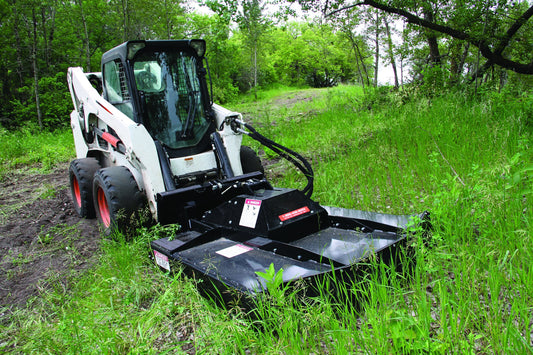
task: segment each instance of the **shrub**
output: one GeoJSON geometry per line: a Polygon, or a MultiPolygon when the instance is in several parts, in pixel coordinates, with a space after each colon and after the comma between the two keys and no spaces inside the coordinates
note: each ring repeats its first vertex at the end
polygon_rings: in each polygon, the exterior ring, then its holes
{"type": "MultiPolygon", "coordinates": [[[[54,76],[44,77],[39,80],[39,89],[40,107],[42,115],[42,125],[49,130],[68,126],[69,120],[69,114],[72,109],[72,105],[70,96],[66,81],[66,73],[60,72],[54,76]]],[[[12,118],[9,123],[10,126],[19,127],[26,122],[38,123],[37,112],[37,107],[35,99],[35,87],[33,84],[19,89],[19,92],[28,99],[16,99],[11,102],[13,106],[12,114],[12,118]]]]}

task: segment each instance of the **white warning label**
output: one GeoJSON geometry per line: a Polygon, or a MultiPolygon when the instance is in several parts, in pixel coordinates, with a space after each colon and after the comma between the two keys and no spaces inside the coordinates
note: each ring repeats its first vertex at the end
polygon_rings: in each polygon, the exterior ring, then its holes
{"type": "Polygon", "coordinates": [[[227,258],[231,258],[249,251],[253,249],[253,248],[241,244],[237,244],[218,251],[216,253],[223,256],[227,258]]]}
{"type": "Polygon", "coordinates": [[[161,267],[169,271],[170,271],[170,267],[169,263],[168,258],[167,256],[155,250],[154,251],[154,255],[156,263],[161,267]]]}
{"type": "Polygon", "coordinates": [[[240,220],[239,225],[251,228],[255,228],[260,209],[261,205],[261,200],[246,199],[243,208],[240,220]]]}

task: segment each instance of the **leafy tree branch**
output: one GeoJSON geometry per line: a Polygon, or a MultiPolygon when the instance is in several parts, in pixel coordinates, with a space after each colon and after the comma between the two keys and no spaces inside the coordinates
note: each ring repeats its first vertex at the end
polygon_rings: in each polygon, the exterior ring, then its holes
{"type": "MultiPolygon", "coordinates": [[[[533,15],[533,6],[530,7],[519,16],[509,27],[505,33],[499,40],[496,45],[491,45],[491,38],[483,35],[469,34],[468,29],[460,29],[423,18],[398,6],[394,6],[377,1],[373,0],[366,0],[339,8],[327,13],[328,17],[337,13],[343,11],[359,6],[369,6],[386,12],[392,14],[396,14],[406,19],[407,22],[413,24],[445,34],[457,39],[465,41],[479,48],[480,52],[488,61],[485,66],[489,66],[495,64],[522,74],[533,74],[533,61],[525,63],[505,57],[503,53],[510,43],[513,38],[524,25],[533,15]]],[[[324,14],[328,11],[327,7],[324,7],[324,14]]],[[[330,6],[329,2],[324,6],[330,6]]]]}

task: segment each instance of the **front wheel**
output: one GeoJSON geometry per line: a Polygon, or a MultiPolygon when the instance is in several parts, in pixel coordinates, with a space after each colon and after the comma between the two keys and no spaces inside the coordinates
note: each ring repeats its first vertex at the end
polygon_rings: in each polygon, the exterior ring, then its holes
{"type": "Polygon", "coordinates": [[[100,169],[100,165],[96,159],[92,158],[81,158],[72,161],[69,168],[70,188],[74,207],[77,214],[83,218],[95,218],[95,211],[93,201],[93,178],[96,171],[100,169]]]}
{"type": "Polygon", "coordinates": [[[132,224],[132,220],[137,212],[141,211],[145,204],[145,196],[139,189],[137,184],[132,174],[126,167],[120,166],[116,166],[98,170],[94,177],[93,190],[93,199],[97,216],[99,220],[103,225],[107,233],[115,229],[124,232],[126,231],[128,226],[132,224]]]}
{"type": "Polygon", "coordinates": [[[260,159],[254,150],[248,146],[242,145],[240,148],[240,156],[242,168],[244,174],[258,171],[264,174],[264,167],[263,167],[260,159]]]}

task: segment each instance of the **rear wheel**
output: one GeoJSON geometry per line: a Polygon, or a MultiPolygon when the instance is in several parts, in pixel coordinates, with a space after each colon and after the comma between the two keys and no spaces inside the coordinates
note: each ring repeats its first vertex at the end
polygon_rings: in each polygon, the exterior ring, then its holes
{"type": "Polygon", "coordinates": [[[93,158],[82,158],[80,159],[76,159],[72,161],[69,168],[70,186],[72,198],[75,210],[80,217],[87,218],[95,218],[95,212],[93,200],[93,178],[96,171],[100,169],[100,166],[97,160],[93,158]]]}
{"type": "Polygon", "coordinates": [[[244,174],[258,171],[264,174],[264,169],[260,159],[256,153],[252,148],[242,145],[240,151],[240,156],[242,168],[244,174]]]}
{"type": "Polygon", "coordinates": [[[108,233],[115,229],[125,232],[128,226],[132,224],[134,215],[144,207],[145,203],[145,196],[139,189],[137,184],[132,174],[126,167],[120,166],[116,166],[98,170],[94,177],[93,190],[93,196],[96,213],[99,220],[103,225],[108,233]]]}

